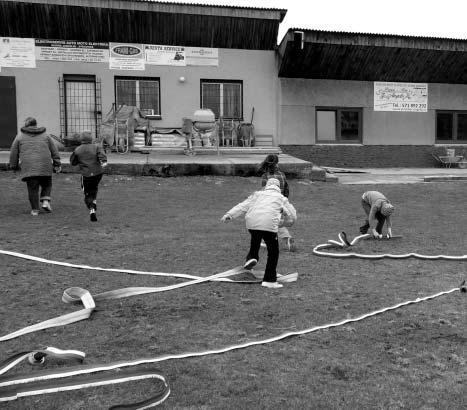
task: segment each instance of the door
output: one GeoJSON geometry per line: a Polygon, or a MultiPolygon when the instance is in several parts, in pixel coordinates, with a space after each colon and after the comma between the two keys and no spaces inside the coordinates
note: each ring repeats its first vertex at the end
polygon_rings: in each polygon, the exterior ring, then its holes
{"type": "Polygon", "coordinates": [[[64,132],[66,136],[70,136],[76,133],[80,133],[84,131],[89,131],[96,139],[101,117],[100,100],[100,83],[97,83],[95,76],[89,75],[64,75],[63,80],[64,116],[64,132]]]}
{"type": "Polygon", "coordinates": [[[0,76],[0,148],[10,148],[11,145],[17,133],[17,121],[16,96],[15,77],[9,76],[0,76]]]}

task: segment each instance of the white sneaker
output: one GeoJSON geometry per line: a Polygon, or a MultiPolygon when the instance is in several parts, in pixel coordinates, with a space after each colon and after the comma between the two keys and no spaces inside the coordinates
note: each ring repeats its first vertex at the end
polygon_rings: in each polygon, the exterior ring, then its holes
{"type": "Polygon", "coordinates": [[[261,285],[264,287],[275,289],[282,288],[283,286],[283,285],[277,282],[267,282],[263,281],[261,285]]]}
{"type": "Polygon", "coordinates": [[[31,210],[31,215],[34,216],[38,216],[39,214],[39,210],[31,210]]]}
{"type": "Polygon", "coordinates": [[[42,203],[42,209],[47,212],[51,212],[52,211],[50,203],[48,200],[43,200],[42,203]]]}
{"type": "Polygon", "coordinates": [[[247,261],[246,262],[243,267],[243,268],[247,270],[251,270],[257,263],[258,262],[257,259],[252,258],[247,261]]]}
{"type": "Polygon", "coordinates": [[[260,246],[266,248],[267,246],[265,242],[263,241],[265,240],[262,240],[260,246]]]}

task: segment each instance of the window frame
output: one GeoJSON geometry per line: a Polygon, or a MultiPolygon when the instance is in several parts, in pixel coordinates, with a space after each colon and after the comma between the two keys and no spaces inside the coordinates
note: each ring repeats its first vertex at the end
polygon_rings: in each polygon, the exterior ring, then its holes
{"type": "MultiPolygon", "coordinates": [[[[145,114],[145,116],[161,118],[162,109],[161,108],[161,84],[160,77],[155,77],[133,76],[114,76],[114,96],[115,106],[118,110],[117,97],[117,81],[122,80],[145,81],[150,81],[157,82],[158,86],[158,106],[159,112],[154,112],[154,114],[145,114]]],[[[139,108],[144,114],[144,109],[139,108]]]]}
{"type": "MultiPolygon", "coordinates": [[[[231,119],[240,121],[244,121],[244,105],[243,98],[244,100],[243,84],[243,80],[221,79],[206,79],[202,78],[204,79],[200,79],[200,107],[203,108],[203,84],[240,84],[240,105],[241,103],[240,110],[240,118],[234,118],[222,116],[216,116],[216,119],[219,119],[219,117],[230,120],[231,119]]],[[[219,105],[222,106],[222,104],[219,105]]]]}
{"type": "Polygon", "coordinates": [[[362,143],[363,135],[363,107],[334,107],[336,106],[328,107],[319,106],[315,108],[315,139],[317,144],[360,144],[362,143]],[[335,140],[320,140],[318,137],[318,111],[330,111],[336,113],[336,122],[335,126],[336,132],[335,140]],[[341,132],[341,125],[339,120],[341,112],[350,111],[358,113],[358,135],[357,139],[347,140],[349,139],[342,139],[341,132]]]}
{"type": "Polygon", "coordinates": [[[462,114],[467,115],[467,110],[435,110],[435,144],[467,144],[467,139],[458,139],[458,133],[457,135],[458,127],[458,114],[462,114]],[[448,140],[444,139],[438,139],[438,114],[452,114],[452,138],[448,140]]]}

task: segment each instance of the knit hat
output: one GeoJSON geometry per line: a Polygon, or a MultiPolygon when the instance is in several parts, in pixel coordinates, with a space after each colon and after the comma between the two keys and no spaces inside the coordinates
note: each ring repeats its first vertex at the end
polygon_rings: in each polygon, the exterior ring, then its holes
{"type": "Polygon", "coordinates": [[[37,126],[37,122],[35,118],[31,117],[27,117],[25,120],[25,122],[24,126],[27,127],[33,126],[33,127],[37,126]]]}
{"type": "Polygon", "coordinates": [[[81,144],[82,143],[91,143],[92,141],[92,135],[90,131],[83,131],[80,135],[81,144]]]}
{"type": "Polygon", "coordinates": [[[381,207],[381,213],[386,217],[390,215],[394,212],[394,206],[388,202],[383,202],[382,206],[381,207]]]}
{"type": "Polygon", "coordinates": [[[265,187],[267,188],[273,186],[280,188],[280,181],[276,178],[269,178],[267,181],[266,185],[265,187]]]}

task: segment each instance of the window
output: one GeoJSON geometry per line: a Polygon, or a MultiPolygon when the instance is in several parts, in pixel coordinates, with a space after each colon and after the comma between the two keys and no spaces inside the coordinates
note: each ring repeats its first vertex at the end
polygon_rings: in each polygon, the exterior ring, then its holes
{"type": "Polygon", "coordinates": [[[317,142],[340,143],[357,143],[361,141],[362,129],[362,110],[357,108],[316,108],[316,136],[317,142]]]}
{"type": "Polygon", "coordinates": [[[115,77],[115,92],[116,106],[125,105],[135,106],[140,109],[143,114],[148,115],[160,115],[160,83],[159,78],[115,77]]]}
{"type": "Polygon", "coordinates": [[[221,117],[227,119],[243,119],[243,85],[242,81],[214,80],[201,80],[201,106],[203,109],[208,108],[212,110],[217,118],[221,117]]]}
{"type": "Polygon", "coordinates": [[[436,140],[440,142],[460,142],[465,143],[467,140],[467,111],[438,111],[436,114],[436,140]]]}

